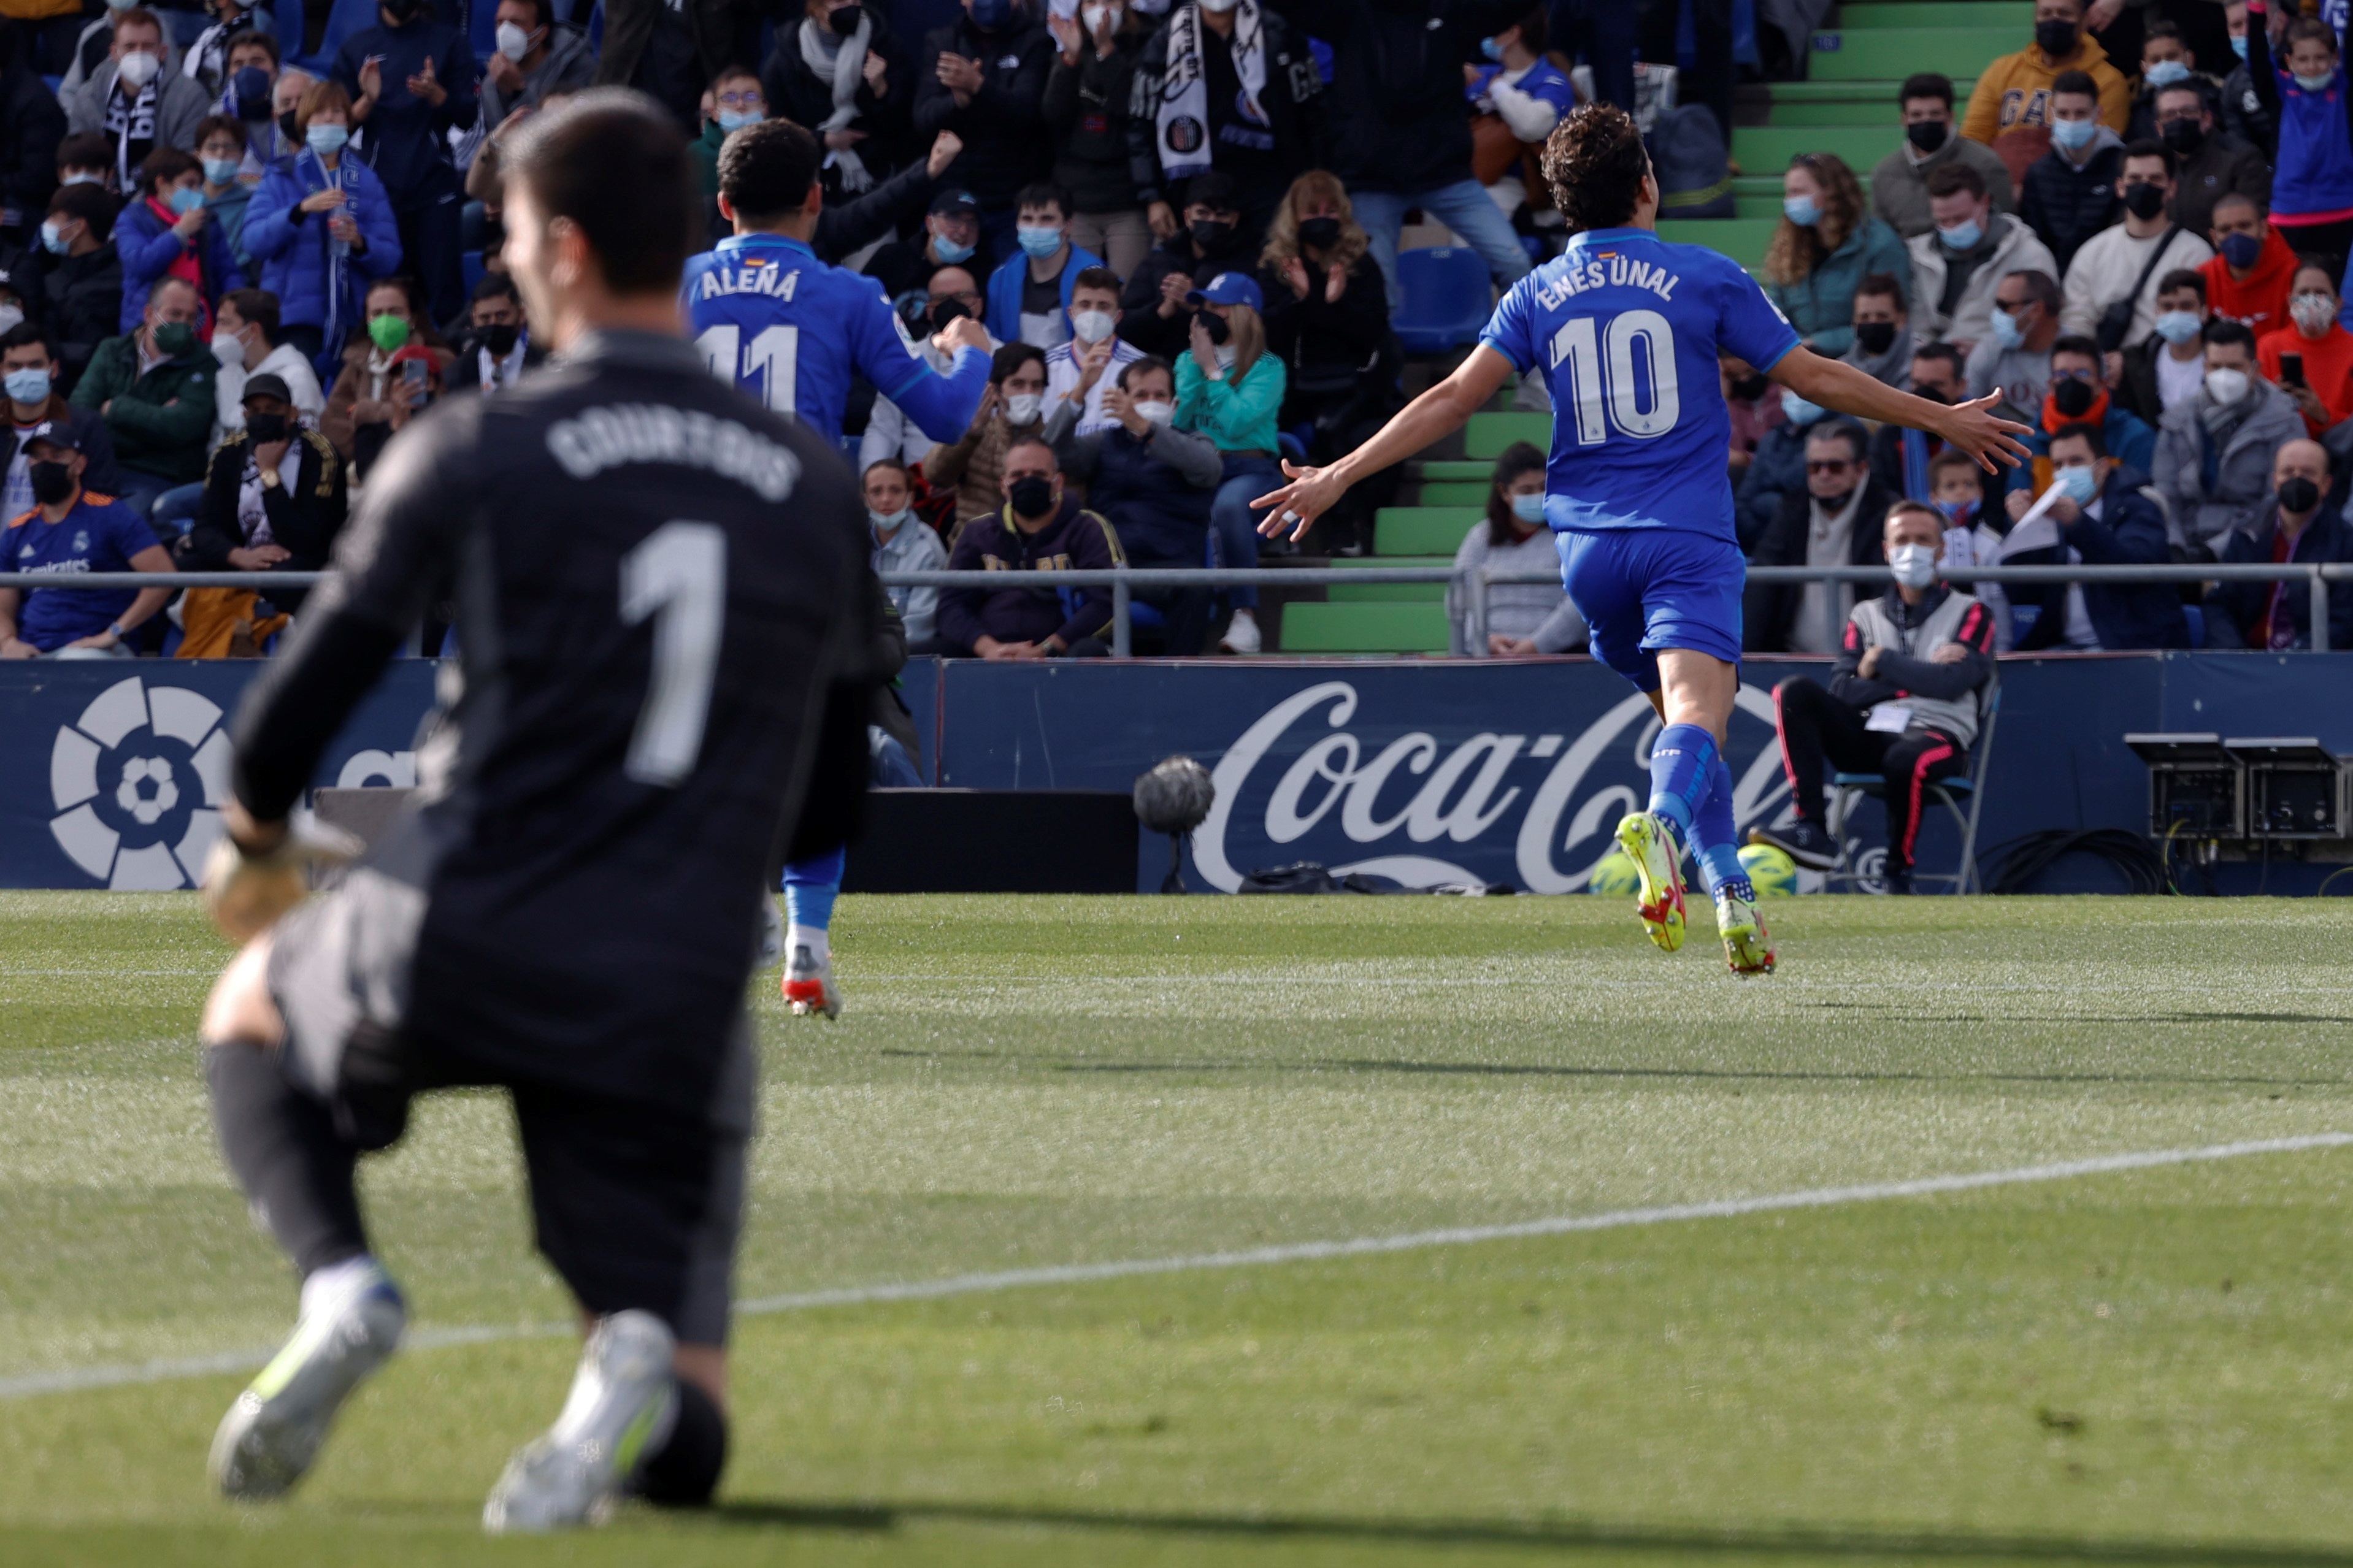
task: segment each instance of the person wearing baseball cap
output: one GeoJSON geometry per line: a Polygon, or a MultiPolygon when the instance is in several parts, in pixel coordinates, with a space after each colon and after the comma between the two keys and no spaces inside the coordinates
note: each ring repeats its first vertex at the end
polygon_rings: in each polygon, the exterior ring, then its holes
{"type": "MultiPolygon", "coordinates": [[[[1282,482],[1276,422],[1287,388],[1287,371],[1280,357],[1267,353],[1261,289],[1250,271],[1235,270],[1214,275],[1204,288],[1186,291],[1182,301],[1192,313],[1188,353],[1177,363],[1175,427],[1208,436],[1219,448],[1224,470],[1212,507],[1212,530],[1221,565],[1243,569],[1258,563],[1257,516],[1248,503],[1282,482]]],[[[1227,652],[1242,655],[1259,653],[1262,641],[1255,618],[1257,590],[1243,586],[1227,591],[1233,616],[1219,646],[1227,652]]]]}
{"type": "Polygon", "coordinates": [[[979,204],[970,192],[955,185],[939,189],[930,202],[920,241],[895,240],[878,250],[862,270],[882,283],[887,297],[895,300],[909,292],[923,290],[938,268],[953,266],[966,268],[976,279],[987,279],[994,268],[982,227],[979,204]]]}
{"type": "MultiPolygon", "coordinates": [[[[10,521],[0,535],[0,563],[8,571],[71,574],[125,572],[171,572],[174,563],[145,520],[125,502],[84,490],[80,480],[88,461],[77,432],[66,422],[45,422],[22,435],[36,506],[10,521]]],[[[131,658],[127,636],[164,608],[171,590],[37,589],[0,589],[0,658],[131,658]]]]}
{"type": "MultiPolygon", "coordinates": [[[[347,470],[334,447],[322,434],[301,425],[290,384],[272,373],[249,376],[243,388],[243,426],[229,433],[211,458],[206,487],[181,552],[182,564],[191,571],[302,572],[323,570],[347,515],[347,470]]],[[[271,589],[267,596],[280,610],[298,610],[302,591],[271,589]]]]}

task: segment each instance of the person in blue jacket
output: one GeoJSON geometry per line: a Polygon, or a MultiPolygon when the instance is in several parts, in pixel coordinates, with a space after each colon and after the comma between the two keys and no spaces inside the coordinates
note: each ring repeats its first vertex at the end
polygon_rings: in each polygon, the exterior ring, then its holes
{"type": "Polygon", "coordinates": [[[1017,199],[1017,249],[991,273],[987,288],[986,326],[999,342],[1025,342],[1048,351],[1071,340],[1068,309],[1078,276],[1088,268],[1104,266],[1103,260],[1068,239],[1071,201],[1060,186],[1042,182],[1022,189],[1017,199]]]}
{"type": "Polygon", "coordinates": [[[296,110],[296,129],[304,144],[301,152],[272,165],[248,207],[242,238],[260,270],[260,286],[278,295],[280,304],[282,332],[327,376],[332,374],[349,332],[364,325],[363,301],[369,283],[398,272],[404,255],[393,209],[384,187],[369,166],[345,153],[353,104],[344,89],[335,82],[319,82],[307,89],[296,110]]]}
{"type": "Polygon", "coordinates": [[[189,152],[159,146],[139,166],[137,195],[118,216],[113,237],[124,276],[119,330],[132,332],[143,322],[148,297],[156,279],[168,274],[185,277],[195,286],[202,302],[198,323],[199,335],[208,338],[213,315],[224,292],[246,286],[246,279],[237,265],[224,229],[206,206],[202,164],[189,152]]]}
{"type": "Polygon", "coordinates": [[[408,271],[422,280],[435,323],[454,322],[467,309],[461,269],[463,179],[452,162],[448,132],[470,129],[478,122],[480,68],[464,32],[438,18],[427,0],[379,0],[379,26],[353,34],[343,41],[330,73],[353,97],[351,123],[366,129],[368,161],[392,202],[408,271]]]}

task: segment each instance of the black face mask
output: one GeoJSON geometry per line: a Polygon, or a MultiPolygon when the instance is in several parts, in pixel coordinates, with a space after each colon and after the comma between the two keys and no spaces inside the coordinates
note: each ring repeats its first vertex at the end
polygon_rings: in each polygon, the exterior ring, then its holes
{"type": "Polygon", "coordinates": [[[2179,157],[2194,156],[2202,147],[2206,139],[2206,132],[2199,121],[2191,120],[2177,120],[2165,124],[2160,132],[2163,143],[2179,157]]]}
{"type": "Polygon", "coordinates": [[[2283,510],[2299,514],[2308,512],[2318,505],[2321,498],[2317,486],[2310,479],[2298,476],[2287,480],[2278,488],[2278,501],[2283,510]]]}
{"type": "Polygon", "coordinates": [[[1050,479],[1034,476],[1016,479],[1009,488],[1008,500],[1014,511],[1018,516],[1034,519],[1048,515],[1054,507],[1053,487],[1050,479]]]}
{"type": "Polygon", "coordinates": [[[934,331],[944,331],[951,322],[971,314],[960,301],[952,298],[943,298],[931,305],[929,315],[934,331]]]}
{"type": "Polygon", "coordinates": [[[1905,128],[1905,135],[1910,143],[1923,154],[1934,153],[1945,145],[1950,133],[1950,126],[1945,121],[1927,121],[1912,123],[1905,128]]]}
{"type": "Polygon", "coordinates": [[[277,124],[286,141],[298,146],[305,140],[295,111],[290,110],[277,117],[277,124]]]}
{"type": "Polygon", "coordinates": [[[502,359],[512,352],[520,337],[520,327],[512,323],[497,323],[480,330],[480,344],[495,357],[502,359]]]}
{"type": "Polygon", "coordinates": [[[287,416],[281,414],[257,414],[248,415],[247,431],[255,446],[266,445],[288,439],[290,434],[290,425],[287,416]]]}
{"type": "Polygon", "coordinates": [[[1893,322],[1868,322],[1860,324],[1854,330],[1857,342],[1866,353],[1875,355],[1886,353],[1894,344],[1896,327],[1893,322]]]}
{"type": "Polygon", "coordinates": [[[39,505],[54,505],[63,502],[73,493],[75,482],[69,465],[57,461],[33,461],[27,465],[27,475],[34,498],[39,505]]]}
{"type": "Polygon", "coordinates": [[[2078,418],[2087,414],[2095,399],[2095,394],[2089,384],[2073,375],[2059,381],[2052,392],[2054,406],[2062,416],[2071,419],[2078,418]]]}
{"type": "Polygon", "coordinates": [[[1233,224],[1223,220],[1204,219],[1192,221],[1188,226],[1190,236],[1197,247],[1204,252],[1216,250],[1227,243],[1233,231],[1233,224]]]}
{"type": "Polygon", "coordinates": [[[1929,402],[1942,405],[1949,404],[1949,400],[1938,388],[1915,382],[1912,389],[1915,395],[1929,402]]]}
{"type": "Polygon", "coordinates": [[[829,26],[838,37],[846,37],[853,36],[864,22],[865,15],[862,5],[854,5],[845,6],[832,13],[829,18],[829,26]]]}
{"type": "Polygon", "coordinates": [[[2165,196],[2162,187],[2147,182],[2137,182],[2126,186],[2123,194],[2123,205],[2132,216],[2145,221],[2156,216],[2163,210],[2165,196]]]}
{"type": "Polygon", "coordinates": [[[1302,220],[1298,226],[1298,237],[1303,245],[1320,250],[1326,249],[1337,244],[1341,237],[1341,223],[1336,217],[1324,216],[1302,220]]]}
{"type": "Polygon", "coordinates": [[[1735,380],[1731,386],[1732,397],[1744,402],[1753,402],[1764,395],[1770,384],[1768,378],[1763,374],[1753,373],[1735,380]]]}
{"type": "Polygon", "coordinates": [[[2054,60],[2065,58],[2076,50],[2079,35],[2078,24],[2064,20],[2052,19],[2038,22],[2035,26],[2035,40],[2046,56],[2054,60]]]}
{"type": "Polygon", "coordinates": [[[1830,495],[1815,495],[1810,499],[1825,514],[1833,514],[1842,511],[1852,499],[1854,489],[1851,488],[1847,490],[1830,495]]]}
{"type": "Polygon", "coordinates": [[[421,0],[379,0],[379,4],[385,14],[390,16],[396,26],[404,26],[415,18],[421,7],[421,0]]]}
{"type": "Polygon", "coordinates": [[[1227,319],[1212,311],[1202,310],[1198,317],[1210,342],[1215,345],[1221,345],[1228,342],[1230,335],[1230,326],[1227,319]]]}

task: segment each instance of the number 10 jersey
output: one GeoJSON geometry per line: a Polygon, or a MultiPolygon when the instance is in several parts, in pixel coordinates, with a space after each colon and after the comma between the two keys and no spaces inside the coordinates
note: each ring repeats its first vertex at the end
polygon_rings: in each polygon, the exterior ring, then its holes
{"type": "Polygon", "coordinates": [[[1728,477],[1729,418],[1717,366],[1720,353],[1737,356],[1764,373],[1799,344],[1797,333],[1752,278],[1728,258],[1700,247],[1662,242],[1652,231],[1631,227],[1587,231],[1573,237],[1565,254],[1527,275],[1501,301],[1481,339],[1523,374],[1540,365],[1554,405],[1552,443],[1546,472],[1546,517],[1554,530],[1670,528],[1736,541],[1734,498],[1728,477]]]}

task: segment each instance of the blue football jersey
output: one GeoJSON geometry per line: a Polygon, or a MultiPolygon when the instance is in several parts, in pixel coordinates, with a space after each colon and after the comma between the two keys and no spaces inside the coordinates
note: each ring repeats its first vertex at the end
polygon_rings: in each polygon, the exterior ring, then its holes
{"type": "Polygon", "coordinates": [[[1621,228],[1581,232],[1564,253],[1519,281],[1500,303],[1481,339],[1523,373],[1540,365],[1556,411],[1546,484],[1546,517],[1555,529],[1667,528],[1736,540],[1734,493],[1727,476],[1730,418],[1721,388],[1718,356],[1728,353],[1766,372],[1799,343],[1798,335],[1752,278],[1728,258],[1700,247],[1662,242],[1648,229],[1621,228]]]}
{"type": "Polygon", "coordinates": [[[961,437],[987,386],[987,355],[960,351],[952,375],[943,378],[918,354],[874,279],[822,262],[806,244],[780,236],[757,234],[731,237],[687,263],[681,294],[691,333],[715,375],[733,382],[774,411],[794,415],[830,442],[839,443],[854,373],[860,373],[937,441],[961,437]]]}

